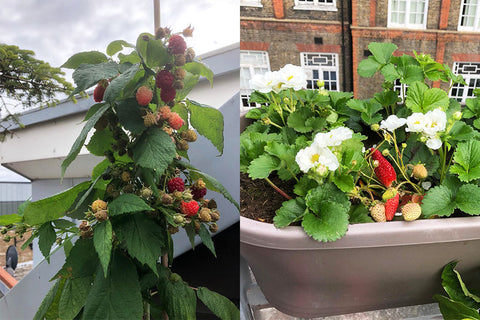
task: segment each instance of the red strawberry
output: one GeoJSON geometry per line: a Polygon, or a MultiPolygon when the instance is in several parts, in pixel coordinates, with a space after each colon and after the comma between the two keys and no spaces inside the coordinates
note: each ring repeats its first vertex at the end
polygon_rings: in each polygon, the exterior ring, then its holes
{"type": "Polygon", "coordinates": [[[385,204],[385,213],[386,219],[387,221],[391,221],[393,218],[397,210],[399,203],[399,195],[397,192],[397,195],[393,198],[387,200],[385,204]]]}
{"type": "Polygon", "coordinates": [[[148,88],[149,87],[143,86],[137,90],[136,97],[136,99],[139,105],[145,106],[149,104],[152,99],[153,95],[153,91],[148,88]]]}
{"type": "Polygon", "coordinates": [[[372,154],[372,159],[378,161],[378,166],[374,168],[375,173],[378,178],[382,184],[388,188],[392,185],[392,182],[396,180],[396,173],[394,169],[390,163],[383,156],[377,149],[371,148],[370,150],[372,154]]]}
{"type": "Polygon", "coordinates": [[[109,83],[107,83],[109,82],[105,79],[99,81],[93,93],[94,100],[95,102],[99,102],[103,101],[103,98],[105,90],[109,83]]]}
{"type": "Polygon", "coordinates": [[[172,54],[183,54],[185,51],[187,46],[185,41],[182,36],[176,35],[172,35],[170,39],[169,40],[168,47],[168,51],[172,54]]]}

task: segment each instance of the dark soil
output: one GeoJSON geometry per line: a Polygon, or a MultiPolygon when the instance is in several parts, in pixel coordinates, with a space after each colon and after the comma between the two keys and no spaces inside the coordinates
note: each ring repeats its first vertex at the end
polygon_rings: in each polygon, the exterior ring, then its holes
{"type": "MultiPolygon", "coordinates": [[[[280,194],[264,180],[262,179],[253,180],[248,177],[249,174],[241,173],[240,180],[240,186],[241,208],[240,214],[244,217],[263,222],[273,223],[273,218],[275,215],[275,211],[281,207],[283,202],[287,200],[285,197],[280,194]]],[[[293,189],[294,181],[283,181],[276,177],[269,179],[288,195],[294,197],[293,189]]]]}

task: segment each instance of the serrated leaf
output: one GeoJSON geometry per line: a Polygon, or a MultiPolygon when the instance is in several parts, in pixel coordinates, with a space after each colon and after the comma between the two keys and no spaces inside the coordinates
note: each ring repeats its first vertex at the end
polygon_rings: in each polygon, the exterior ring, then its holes
{"type": "Polygon", "coordinates": [[[175,157],[176,153],[175,148],[170,136],[161,129],[157,127],[151,127],[145,131],[138,140],[137,144],[133,148],[133,158],[138,165],[146,168],[155,169],[158,174],[162,174],[175,157]]]}
{"type": "Polygon", "coordinates": [[[99,267],[92,287],[87,297],[83,315],[83,319],[127,320],[136,319],[141,319],[143,314],[143,306],[137,272],[135,265],[126,257],[120,253],[116,253],[112,260],[109,273],[107,277],[103,274],[103,268],[99,267]]]}
{"type": "Polygon", "coordinates": [[[429,89],[427,85],[420,81],[412,82],[407,91],[407,96],[405,100],[406,105],[412,112],[417,113],[425,113],[435,109],[440,108],[444,111],[448,109],[449,101],[448,94],[444,90],[437,88],[433,88],[429,89]]]}
{"type": "Polygon", "coordinates": [[[63,68],[76,69],[82,64],[97,64],[101,63],[106,62],[108,61],[107,57],[102,53],[98,51],[89,51],[87,52],[83,52],[77,53],[70,57],[60,68],[63,68]]]}
{"type": "Polygon", "coordinates": [[[443,216],[450,216],[454,211],[456,205],[453,194],[449,188],[445,186],[438,186],[429,190],[425,195],[422,201],[422,205],[421,206],[422,210],[422,214],[428,218],[429,217],[434,215],[443,216]]]}
{"type": "Polygon", "coordinates": [[[355,184],[353,176],[343,173],[345,174],[337,174],[333,176],[333,180],[332,181],[338,188],[344,192],[350,192],[355,188],[355,184]]]}
{"type": "Polygon", "coordinates": [[[98,64],[82,64],[73,72],[72,76],[75,83],[77,87],[75,89],[72,93],[71,96],[86,90],[96,84],[103,79],[109,79],[118,75],[118,67],[117,63],[111,61],[98,64]]]}
{"type": "Polygon", "coordinates": [[[299,221],[307,211],[306,208],[305,201],[301,198],[296,198],[283,202],[282,206],[276,211],[276,215],[273,219],[275,227],[279,228],[283,228],[287,226],[296,221],[299,221]]]}
{"type": "Polygon", "coordinates": [[[349,224],[349,216],[345,207],[337,203],[330,201],[323,201],[319,206],[319,213],[315,214],[310,212],[305,215],[302,222],[302,226],[307,234],[315,240],[323,242],[334,241],[339,239],[345,235],[349,224]]]}
{"type": "Polygon", "coordinates": [[[67,168],[75,159],[83,146],[88,134],[93,127],[100,118],[110,107],[108,104],[104,104],[93,116],[91,116],[88,120],[77,138],[71,148],[68,155],[62,163],[61,168],[61,177],[63,177],[67,168]]]}
{"type": "Polygon", "coordinates": [[[390,60],[394,51],[398,49],[398,48],[395,44],[391,43],[383,43],[371,42],[368,46],[369,51],[373,54],[374,57],[379,63],[384,64],[388,63],[390,60]]]}
{"type": "Polygon", "coordinates": [[[126,47],[134,48],[134,45],[127,42],[123,40],[117,40],[110,42],[108,46],[107,45],[106,53],[110,56],[111,56],[124,49],[122,48],[126,47]]]}
{"type": "Polygon", "coordinates": [[[153,211],[154,209],[149,206],[143,199],[138,196],[134,194],[130,194],[126,193],[121,195],[108,204],[109,215],[114,216],[122,215],[122,214],[135,212],[148,211],[153,211]]]}
{"type": "Polygon", "coordinates": [[[240,319],[240,314],[239,310],[230,300],[223,296],[206,288],[202,287],[197,287],[197,295],[200,300],[218,317],[223,320],[229,320],[240,319]]]}
{"type": "Polygon", "coordinates": [[[26,223],[32,225],[37,225],[45,223],[45,222],[55,220],[66,214],[76,200],[79,193],[90,187],[91,183],[90,181],[85,181],[59,194],[40,200],[30,203],[25,210],[24,217],[26,223]]]}
{"type": "Polygon", "coordinates": [[[53,244],[55,243],[56,239],[56,233],[53,227],[50,222],[45,222],[38,230],[38,234],[39,240],[38,242],[40,250],[45,258],[46,258],[49,263],[49,261],[50,251],[53,244]]]}
{"type": "Polygon", "coordinates": [[[315,129],[311,126],[306,124],[306,120],[314,116],[313,112],[308,108],[300,108],[290,114],[287,120],[287,125],[292,128],[296,131],[302,133],[313,131],[315,129]]]}
{"type": "Polygon", "coordinates": [[[369,214],[368,210],[365,206],[360,204],[361,205],[352,206],[348,214],[349,214],[349,222],[350,224],[361,223],[370,223],[374,222],[374,221],[369,214]]]}
{"type": "Polygon", "coordinates": [[[294,187],[294,193],[298,195],[303,197],[304,196],[308,193],[308,191],[318,186],[318,182],[309,178],[308,176],[304,175],[299,179],[299,181],[294,187]]]}
{"type": "Polygon", "coordinates": [[[128,99],[117,102],[115,109],[119,120],[123,127],[128,130],[134,134],[141,134],[146,128],[144,124],[144,121],[137,106],[138,105],[135,99],[128,99]]]}
{"type": "Polygon", "coordinates": [[[189,72],[195,75],[199,75],[204,77],[208,79],[211,86],[213,83],[213,75],[214,77],[213,71],[204,64],[200,62],[196,61],[192,61],[192,62],[187,63],[184,65],[184,69],[189,72]]]}
{"type": "Polygon", "coordinates": [[[308,207],[316,214],[321,214],[322,203],[326,201],[336,202],[338,204],[344,207],[346,213],[350,208],[350,202],[347,195],[336,187],[334,184],[329,183],[325,183],[309,191],[309,192],[305,198],[307,207],[308,207]]]}
{"type": "Polygon", "coordinates": [[[77,225],[71,221],[63,219],[58,219],[53,221],[54,226],[58,229],[68,229],[77,225]]]}
{"type": "Polygon", "coordinates": [[[73,320],[77,315],[85,304],[86,299],[90,290],[92,279],[91,277],[82,277],[84,278],[67,279],[64,286],[59,302],[59,318],[63,320],[73,320]]]}
{"type": "Polygon", "coordinates": [[[9,225],[16,223],[22,222],[23,220],[22,216],[21,216],[17,214],[9,214],[7,215],[0,215],[0,226],[4,226],[9,225]]]}
{"type": "Polygon", "coordinates": [[[147,46],[150,39],[154,38],[154,36],[152,34],[148,33],[143,33],[139,35],[136,42],[136,48],[141,57],[145,60],[147,56],[147,46]],[[148,38],[148,40],[145,40],[145,38],[148,38]]]}
{"type": "Polygon", "coordinates": [[[393,82],[397,79],[399,79],[401,75],[400,74],[397,70],[394,64],[386,64],[385,66],[381,68],[381,72],[384,77],[385,81],[389,82],[393,82]]]}
{"type": "Polygon", "coordinates": [[[280,166],[280,159],[275,157],[265,154],[259,157],[251,162],[248,169],[249,177],[253,179],[263,179],[268,177],[272,171],[277,170],[280,166]]]}
{"type": "Polygon", "coordinates": [[[166,234],[154,221],[146,217],[142,212],[138,214],[135,214],[124,216],[122,222],[115,225],[114,232],[122,242],[124,242],[130,255],[138,260],[141,264],[146,264],[155,272],[157,272],[156,265],[159,258],[163,250],[167,244],[166,234]]]}
{"type": "Polygon", "coordinates": [[[110,220],[105,221],[100,223],[97,223],[94,229],[94,233],[93,238],[94,246],[99,258],[101,264],[103,268],[104,275],[108,275],[108,268],[110,261],[112,249],[113,244],[112,243],[113,236],[112,227],[110,220]]]}
{"type": "Polygon", "coordinates": [[[466,319],[473,320],[480,320],[480,316],[477,310],[469,307],[460,302],[457,302],[440,295],[435,295],[433,298],[438,301],[440,310],[444,319],[445,320],[457,320],[461,319],[462,320],[466,319]]]}
{"type": "Polygon", "coordinates": [[[114,78],[105,90],[103,99],[107,102],[111,103],[117,98],[125,87],[135,76],[139,70],[139,64],[134,64],[125,71],[119,75],[114,78]]]}
{"type": "Polygon", "coordinates": [[[214,108],[201,104],[191,100],[187,100],[187,106],[190,111],[190,120],[191,124],[197,131],[201,135],[202,135],[212,142],[212,143],[217,149],[223,155],[224,143],[224,138],[223,134],[224,130],[223,114],[218,110],[214,108]]]}
{"type": "Polygon", "coordinates": [[[65,263],[59,271],[54,278],[59,277],[57,276],[80,278],[93,275],[99,263],[98,256],[95,250],[92,239],[83,239],[81,238],[76,241],[74,245],[66,259],[65,263]]]}
{"type": "Polygon", "coordinates": [[[212,240],[211,236],[208,230],[204,224],[202,223],[200,226],[199,235],[203,243],[212,253],[215,257],[217,257],[216,254],[214,244],[212,240]]]}
{"type": "Polygon", "coordinates": [[[473,215],[480,215],[480,206],[478,205],[480,202],[480,187],[476,185],[470,184],[465,184],[460,187],[456,196],[456,203],[459,209],[468,214],[473,215]]]}
{"type": "Polygon", "coordinates": [[[450,173],[458,174],[459,179],[464,182],[468,182],[480,178],[480,141],[474,140],[470,140],[466,142],[459,143],[454,153],[454,158],[455,163],[450,168],[450,173]]]}
{"type": "Polygon", "coordinates": [[[466,141],[472,139],[474,136],[474,131],[472,127],[461,121],[456,121],[451,129],[448,134],[451,136],[452,140],[459,141],[466,141]]]}
{"type": "Polygon", "coordinates": [[[176,96],[178,101],[180,101],[184,99],[188,94],[197,84],[199,80],[199,75],[195,75],[187,71],[185,72],[185,76],[183,80],[184,87],[180,90],[177,91],[176,96]]]}
{"type": "Polygon", "coordinates": [[[369,56],[368,58],[363,60],[359,63],[357,71],[360,76],[368,78],[373,76],[381,67],[382,65],[378,62],[376,60],[373,56],[369,56]]]}
{"type": "Polygon", "coordinates": [[[44,319],[47,312],[55,297],[60,286],[61,279],[58,279],[52,286],[49,290],[47,294],[40,305],[39,309],[38,309],[33,318],[33,320],[42,320],[44,319]]]}
{"type": "Polygon", "coordinates": [[[161,39],[150,39],[147,44],[146,55],[146,62],[147,66],[153,69],[157,67],[161,67],[170,62],[171,62],[172,58],[170,54],[168,53],[166,48],[161,39]]]}
{"type": "Polygon", "coordinates": [[[113,137],[113,133],[109,130],[105,129],[100,131],[96,130],[92,136],[88,144],[86,145],[87,149],[91,154],[99,156],[104,156],[104,152],[111,149],[111,144],[116,142],[113,137]]]}

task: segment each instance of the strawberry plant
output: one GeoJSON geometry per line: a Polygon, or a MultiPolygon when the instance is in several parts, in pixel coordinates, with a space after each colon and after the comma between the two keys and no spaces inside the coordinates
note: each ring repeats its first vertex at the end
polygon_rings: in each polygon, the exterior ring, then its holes
{"type": "Polygon", "coordinates": [[[250,110],[245,116],[254,120],[241,135],[241,171],[251,179],[263,179],[286,199],[277,210],[273,222],[278,229],[292,224],[301,225],[309,236],[318,241],[334,241],[345,235],[350,223],[382,222],[397,220],[411,221],[422,218],[437,218],[455,215],[479,215],[480,211],[476,205],[480,199],[480,146],[478,126],[480,98],[468,99],[465,107],[449,96],[447,92],[432,85],[432,81],[441,81],[458,86],[466,85],[462,77],[454,74],[448,66],[437,63],[429,55],[421,54],[395,56],[396,45],[389,43],[370,43],[369,48],[371,55],[359,64],[358,73],[367,79],[378,73],[384,78],[382,90],[369,99],[353,99],[351,93],[326,91],[319,80],[314,90],[306,90],[308,79],[301,68],[288,65],[279,70],[254,77],[250,83],[255,90],[251,96],[251,101],[260,104],[260,108],[250,110]],[[394,89],[397,83],[401,89],[394,89]]]}
{"type": "MultiPolygon", "coordinates": [[[[184,228],[193,246],[195,237],[199,236],[215,256],[215,250],[211,235],[217,231],[221,213],[214,200],[207,198],[209,189],[218,192],[238,207],[231,195],[216,179],[189,164],[188,147],[197,139],[197,133],[208,138],[221,155],[223,151],[223,117],[220,111],[186,98],[201,76],[212,82],[213,72],[197,59],[193,50],[187,47],[182,33],[174,34],[167,28],[160,28],[155,35],[144,33],[139,36],[135,45],[122,40],[110,42],[105,53],[92,51],[75,54],[62,67],[74,69],[73,76],[76,86],[72,94],[81,93],[94,86],[94,102],[86,114],[84,127],[61,166],[62,177],[84,145],[93,155],[105,157],[92,171],[92,178],[50,198],[24,204],[18,214],[4,217],[3,222],[15,228],[21,235],[28,227],[34,231],[26,246],[36,237],[41,251],[48,261],[54,243],[65,249],[66,262],[53,278],[54,283],[35,315],[35,319],[158,319],[167,316],[171,319],[195,319],[197,297],[221,319],[239,319],[239,310],[228,299],[203,287],[192,288],[170,269],[173,259],[173,234],[184,228]],[[79,225],[65,218],[82,220],[79,225]],[[87,135],[92,129],[93,134],[87,143],[87,135]]],[[[184,34],[191,35],[186,28],[184,34]]]]}

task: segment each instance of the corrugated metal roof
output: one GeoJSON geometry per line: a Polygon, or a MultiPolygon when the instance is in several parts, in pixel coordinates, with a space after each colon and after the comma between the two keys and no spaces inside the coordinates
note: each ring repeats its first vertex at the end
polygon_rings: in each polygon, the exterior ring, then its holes
{"type": "Polygon", "coordinates": [[[20,201],[22,202],[31,198],[32,192],[32,188],[30,183],[8,183],[0,183],[0,202],[11,202],[20,201]]]}

